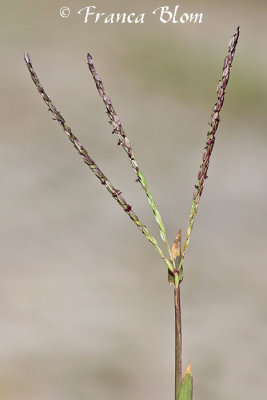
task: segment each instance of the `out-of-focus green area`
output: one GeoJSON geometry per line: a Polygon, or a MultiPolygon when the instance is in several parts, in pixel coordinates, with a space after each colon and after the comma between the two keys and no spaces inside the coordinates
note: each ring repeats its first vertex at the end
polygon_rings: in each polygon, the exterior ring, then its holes
{"type": "MultiPolygon", "coordinates": [[[[151,399],[160,400],[174,397],[174,323],[172,289],[168,286],[166,267],[145,239],[82,162],[59,127],[52,119],[31,81],[23,59],[23,51],[28,51],[42,83],[74,132],[116,187],[120,188],[140,218],[160,241],[153,215],[125,155],[111,132],[106,114],[86,64],[86,53],[90,52],[133,146],[134,152],[158,205],[171,242],[179,229],[185,230],[211,110],[216,98],[216,89],[229,40],[239,24],[241,31],[209,173],[185,262],[182,301],[184,364],[191,360],[195,398],[212,400],[264,398],[267,389],[264,373],[266,366],[266,197],[266,69],[267,6],[265,1],[194,1],[180,2],[179,12],[203,12],[203,23],[199,25],[162,23],[151,11],[164,4],[158,1],[137,2],[79,1],[11,1],[0,4],[1,70],[1,187],[0,372],[0,398],[6,400],[151,399]],[[144,24],[124,24],[84,23],[77,10],[95,4],[97,12],[146,12],[144,24]],[[59,9],[67,5],[71,11],[69,18],[60,18],[59,9]]],[[[168,2],[172,10],[176,2],[168,2]]]]}

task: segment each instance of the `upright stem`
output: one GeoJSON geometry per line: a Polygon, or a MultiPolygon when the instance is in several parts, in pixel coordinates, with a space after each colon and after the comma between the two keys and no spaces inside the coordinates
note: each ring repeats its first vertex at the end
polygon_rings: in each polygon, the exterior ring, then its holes
{"type": "Polygon", "coordinates": [[[175,284],[174,291],[175,316],[175,400],[178,400],[182,379],[182,342],[181,319],[181,315],[180,292],[180,281],[177,286],[177,288],[175,284]]]}

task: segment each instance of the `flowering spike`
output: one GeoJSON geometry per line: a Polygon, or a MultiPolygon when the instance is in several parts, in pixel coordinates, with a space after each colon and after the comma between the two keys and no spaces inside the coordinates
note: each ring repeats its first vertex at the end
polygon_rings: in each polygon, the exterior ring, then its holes
{"type": "Polygon", "coordinates": [[[190,238],[191,232],[193,228],[195,218],[198,208],[199,201],[203,191],[204,187],[204,183],[207,178],[207,172],[211,156],[215,141],[215,135],[219,125],[220,119],[220,112],[222,108],[224,102],[225,92],[226,87],[229,80],[230,70],[238,41],[239,35],[239,27],[237,27],[236,31],[231,39],[229,43],[228,53],[224,60],[223,66],[222,77],[218,84],[217,89],[217,101],[213,109],[211,120],[209,129],[207,135],[207,141],[204,150],[202,159],[203,161],[201,165],[200,170],[198,174],[198,182],[195,186],[195,190],[193,196],[193,202],[189,217],[187,233],[179,266],[181,268],[183,261],[190,238]]]}
{"type": "Polygon", "coordinates": [[[168,242],[165,228],[161,217],[157,208],[153,197],[150,191],[146,181],[143,175],[140,170],[139,166],[134,155],[130,141],[125,132],[113,106],[111,100],[107,95],[104,88],[102,80],[100,76],[96,71],[93,60],[90,54],[88,52],[87,58],[88,62],[88,66],[94,80],[95,84],[100,96],[102,99],[106,108],[109,119],[109,121],[113,127],[112,133],[116,133],[119,139],[118,144],[122,146],[123,149],[126,153],[131,163],[132,167],[135,171],[137,175],[138,181],[141,185],[147,196],[150,205],[156,217],[156,221],[159,227],[160,231],[160,235],[168,250],[170,257],[171,255],[171,250],[168,242]]]}

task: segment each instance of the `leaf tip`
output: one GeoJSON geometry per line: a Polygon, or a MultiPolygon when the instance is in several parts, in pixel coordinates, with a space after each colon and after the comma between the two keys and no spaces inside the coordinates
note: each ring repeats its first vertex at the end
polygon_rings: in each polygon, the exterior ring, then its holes
{"type": "Polygon", "coordinates": [[[186,369],[184,375],[189,374],[191,377],[192,375],[191,366],[191,362],[188,362],[187,368],[186,369]]]}

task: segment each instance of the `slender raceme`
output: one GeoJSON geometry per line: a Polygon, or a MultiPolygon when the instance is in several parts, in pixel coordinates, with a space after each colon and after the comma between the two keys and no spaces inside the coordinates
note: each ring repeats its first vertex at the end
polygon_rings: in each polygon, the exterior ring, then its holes
{"type": "Polygon", "coordinates": [[[33,81],[38,91],[46,104],[53,115],[55,120],[61,125],[64,131],[78,152],[83,157],[83,161],[88,165],[91,170],[110,193],[131,219],[153,245],[166,264],[170,271],[175,270],[173,265],[164,254],[154,237],[150,235],[145,225],[143,225],[137,216],[133,211],[132,208],[126,201],[122,195],[121,191],[115,188],[112,184],[89,155],[86,149],[81,144],[77,138],[72,132],[71,128],[66,123],[66,121],[54,105],[41,84],[38,77],[33,68],[29,54],[25,53],[24,58],[33,81]]]}
{"type": "Polygon", "coordinates": [[[147,196],[150,205],[153,211],[155,218],[160,230],[160,235],[168,250],[171,259],[172,259],[171,250],[168,242],[165,228],[160,214],[157,208],[153,197],[150,191],[144,176],[141,171],[134,155],[130,141],[125,132],[123,128],[120,120],[116,113],[110,98],[105,92],[102,80],[100,75],[96,72],[92,56],[88,52],[87,58],[88,66],[93,78],[96,85],[97,90],[105,105],[110,122],[113,128],[112,133],[118,135],[118,145],[121,145],[123,149],[127,154],[133,168],[137,175],[137,180],[141,185],[147,196]]]}
{"type": "Polygon", "coordinates": [[[190,213],[189,218],[186,236],[181,259],[178,270],[182,267],[183,260],[189,243],[191,232],[193,228],[195,218],[198,208],[199,203],[204,187],[205,181],[208,177],[207,173],[211,156],[215,141],[215,135],[219,125],[220,119],[220,112],[223,106],[226,89],[230,75],[230,68],[231,68],[239,36],[239,27],[237,27],[236,31],[230,40],[228,53],[224,61],[222,73],[222,77],[217,87],[217,101],[213,108],[211,118],[210,127],[207,134],[207,139],[198,175],[198,179],[193,196],[193,202],[190,213]]]}

